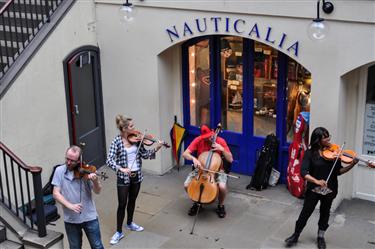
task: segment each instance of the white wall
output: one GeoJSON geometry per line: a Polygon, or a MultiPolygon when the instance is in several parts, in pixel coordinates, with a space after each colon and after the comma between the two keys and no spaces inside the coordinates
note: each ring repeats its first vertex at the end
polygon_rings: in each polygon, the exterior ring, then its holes
{"type": "MultiPolygon", "coordinates": [[[[134,118],[137,126],[141,131],[145,129],[159,138],[169,141],[169,132],[175,114],[182,123],[181,59],[180,43],[197,36],[216,34],[237,35],[257,40],[277,48],[277,42],[275,45],[265,42],[266,29],[272,26],[272,37],[279,39],[283,33],[287,34],[286,43],[290,44],[298,40],[300,45],[298,58],[290,53],[284,47],[280,50],[295,59],[309,70],[313,75],[311,113],[311,127],[325,126],[332,132],[334,142],[339,143],[352,138],[351,133],[358,128],[348,121],[351,116],[342,116],[340,105],[350,97],[348,85],[341,80],[342,76],[350,71],[375,60],[375,21],[373,1],[334,1],[336,11],[329,15],[321,13],[330,27],[330,34],[324,42],[318,43],[309,40],[306,33],[307,27],[316,13],[316,1],[253,1],[245,3],[240,1],[151,1],[135,2],[137,10],[136,19],[134,23],[120,23],[118,13],[119,4],[123,1],[96,0],[96,5],[91,1],[78,1],[43,45],[0,102],[0,139],[28,164],[41,166],[49,169],[52,165],[63,161],[64,152],[69,143],[64,82],[62,60],[74,49],[84,45],[99,45],[101,53],[102,83],[107,146],[118,132],[115,126],[114,118],[119,112],[134,118]],[[211,25],[206,32],[189,34],[171,42],[166,29],[175,26],[181,31],[185,22],[192,26],[197,18],[201,18],[220,17],[224,19],[228,16],[232,21],[239,18],[246,21],[245,32],[240,35],[232,29],[228,32],[221,28],[217,33],[211,25]],[[257,23],[261,37],[258,39],[247,35],[253,23],[257,23]],[[96,23],[96,32],[89,31],[88,23],[96,23]]],[[[157,160],[145,162],[144,169],[161,174],[168,170],[173,164],[170,152],[158,153],[157,160]]],[[[346,178],[342,178],[340,185],[353,184],[346,178]]],[[[348,189],[341,193],[343,197],[348,196],[348,189]]]]}
{"type": "MultiPolygon", "coordinates": [[[[164,138],[171,146],[169,131],[174,121],[174,116],[176,116],[179,123],[183,125],[182,106],[182,90],[181,77],[180,71],[181,65],[181,51],[180,46],[177,45],[171,48],[170,48],[159,55],[158,71],[160,110],[161,110],[159,119],[160,131],[160,137],[164,138]]],[[[162,153],[161,169],[159,173],[163,173],[176,164],[176,161],[172,162],[172,151],[170,148],[167,153],[162,153]]]]}
{"type": "MultiPolygon", "coordinates": [[[[165,137],[171,126],[173,117],[176,113],[181,121],[182,115],[181,86],[181,62],[176,47],[182,42],[198,36],[216,34],[236,35],[254,39],[277,48],[277,42],[273,45],[265,41],[267,27],[272,27],[272,34],[276,39],[281,37],[282,33],[288,34],[286,42],[290,44],[298,40],[300,45],[298,57],[288,52],[285,47],[280,50],[295,59],[309,70],[313,75],[311,111],[311,127],[323,126],[329,129],[333,136],[333,141],[337,143],[353,138],[352,134],[356,128],[353,122],[348,122],[350,115],[342,115],[340,105],[350,97],[350,83],[343,84],[340,77],[350,71],[375,60],[375,18],[373,10],[375,6],[373,1],[335,1],[335,11],[329,15],[321,13],[330,27],[330,33],[326,40],[320,43],[309,40],[306,31],[309,24],[316,14],[316,1],[281,1],[261,2],[253,1],[245,3],[236,1],[154,1],[134,2],[137,10],[135,21],[131,23],[120,23],[118,14],[118,1],[96,0],[97,6],[98,28],[97,34],[101,50],[104,100],[105,104],[107,144],[117,132],[113,120],[116,113],[124,113],[133,117],[141,129],[153,129],[157,136],[165,137]],[[193,34],[182,35],[185,21],[190,27],[194,27],[195,19],[210,18],[212,17],[230,18],[232,21],[240,18],[246,22],[245,33],[239,34],[232,29],[227,33],[223,28],[216,33],[212,24],[205,33],[194,30],[193,34]],[[180,38],[172,42],[166,31],[174,26],[180,31],[180,38]],[[259,26],[260,38],[248,37],[248,33],[255,22],[259,26]]],[[[145,168],[162,173],[171,167],[165,164],[172,161],[168,156],[162,155],[162,159],[146,164],[145,168]]],[[[346,198],[352,195],[352,188],[344,187],[338,199],[346,198]]],[[[340,180],[341,185],[354,185],[350,174],[340,180]]],[[[354,142],[348,142],[353,147],[354,142]]]]}
{"type": "MultiPolygon", "coordinates": [[[[347,98],[343,100],[342,105],[346,105],[346,109],[342,112],[347,116],[346,123],[348,128],[346,131],[346,141],[350,141],[350,148],[354,148],[358,155],[361,159],[375,161],[373,156],[362,155],[363,147],[364,128],[366,95],[367,81],[368,65],[365,65],[344,75],[343,79],[343,83],[346,89],[346,94],[347,98]]],[[[358,166],[354,168],[347,178],[351,179],[343,186],[347,189],[346,195],[350,194],[351,196],[372,201],[375,201],[375,171],[367,167],[363,162],[359,162],[358,166]]]]}
{"type": "Polygon", "coordinates": [[[64,18],[57,26],[25,68],[19,75],[0,102],[0,140],[28,165],[36,165],[43,168],[43,184],[47,181],[54,165],[64,162],[65,151],[69,144],[69,139],[63,65],[64,58],[75,49],[84,45],[96,45],[96,34],[88,30],[87,23],[93,22],[95,17],[94,2],[81,0],[75,3],[64,18]]]}

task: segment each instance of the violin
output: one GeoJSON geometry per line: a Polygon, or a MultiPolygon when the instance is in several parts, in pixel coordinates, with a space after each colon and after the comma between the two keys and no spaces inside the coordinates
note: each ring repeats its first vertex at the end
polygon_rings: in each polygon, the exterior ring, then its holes
{"type": "Polygon", "coordinates": [[[92,165],[89,165],[84,163],[80,163],[74,170],[74,177],[80,179],[88,180],[88,178],[89,174],[94,173],[98,176],[103,180],[106,180],[108,177],[105,172],[102,172],[98,173],[96,167],[92,165]]]}
{"type": "MultiPolygon", "coordinates": [[[[152,145],[156,142],[159,142],[159,140],[153,137],[155,136],[148,134],[144,134],[139,131],[135,130],[128,132],[127,140],[132,144],[134,144],[142,141],[143,144],[147,146],[151,146],[152,145]]],[[[163,141],[160,141],[160,142],[164,147],[169,148],[170,146],[169,144],[163,141]]]]}
{"type": "Polygon", "coordinates": [[[375,162],[369,161],[371,160],[366,160],[359,157],[358,157],[356,152],[352,150],[342,150],[340,154],[340,146],[336,144],[331,144],[331,145],[323,150],[322,155],[326,160],[335,160],[338,158],[344,163],[349,164],[353,162],[353,160],[357,159],[362,162],[366,163],[366,165],[370,167],[375,168],[375,162]]]}

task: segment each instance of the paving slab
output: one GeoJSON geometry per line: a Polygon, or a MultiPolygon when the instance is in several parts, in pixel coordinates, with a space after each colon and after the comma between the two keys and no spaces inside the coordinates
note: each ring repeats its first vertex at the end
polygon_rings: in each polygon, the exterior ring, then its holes
{"type": "MultiPolygon", "coordinates": [[[[103,184],[103,189],[100,195],[95,196],[96,207],[98,211],[103,243],[106,248],[284,248],[284,239],[293,233],[295,223],[303,204],[303,200],[292,197],[283,184],[260,191],[247,190],[246,186],[250,181],[250,177],[242,175],[240,179],[230,179],[228,184],[229,190],[225,204],[227,215],[224,219],[218,218],[215,211],[217,203],[205,205],[199,214],[192,235],[191,232],[195,217],[188,216],[187,213],[192,204],[184,190],[183,183],[191,167],[181,167],[179,172],[175,168],[162,176],[146,173],[138,198],[134,217],[134,221],[146,228],[144,232],[132,232],[124,229],[126,235],[116,246],[109,245],[109,241],[115,230],[117,205],[116,177],[106,166],[100,169],[108,172],[109,178],[103,184]]],[[[368,248],[375,249],[375,203],[366,201],[353,199],[344,201],[331,215],[330,226],[326,234],[327,248],[368,248]]],[[[317,225],[319,217],[319,210],[315,210],[301,236],[299,242],[295,248],[316,248],[317,225]]],[[[65,233],[62,219],[60,219],[55,227],[48,228],[65,233]]],[[[89,248],[89,244],[84,237],[83,248],[89,248]]],[[[65,237],[65,248],[68,245],[65,237]]]]}

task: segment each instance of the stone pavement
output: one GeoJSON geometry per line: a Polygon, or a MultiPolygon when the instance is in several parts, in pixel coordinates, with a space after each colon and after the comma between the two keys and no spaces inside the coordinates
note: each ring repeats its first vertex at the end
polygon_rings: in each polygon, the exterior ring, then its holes
{"type": "MultiPolygon", "coordinates": [[[[246,190],[245,186],[249,183],[251,177],[243,176],[239,179],[229,178],[229,193],[226,200],[227,216],[223,219],[219,219],[215,213],[216,203],[206,205],[199,215],[193,234],[190,234],[194,219],[186,214],[192,203],[188,198],[183,188],[183,182],[190,169],[188,165],[178,171],[174,169],[162,176],[153,175],[146,173],[137,202],[134,222],[145,227],[144,232],[132,232],[124,229],[126,235],[117,245],[111,246],[109,240],[115,231],[116,223],[117,197],[115,174],[107,167],[102,167],[101,171],[106,171],[110,177],[103,184],[102,194],[94,197],[99,215],[103,243],[106,248],[284,248],[284,239],[293,232],[295,221],[301,209],[303,201],[290,195],[284,184],[261,191],[246,190]]],[[[330,227],[326,233],[327,248],[370,248],[375,249],[375,203],[361,200],[354,199],[345,201],[331,214],[330,227]]],[[[316,209],[300,237],[300,241],[295,248],[316,248],[316,242],[317,225],[319,213],[316,209]]],[[[48,228],[65,233],[62,218],[55,225],[48,228]]],[[[83,248],[90,248],[85,238],[83,248]]],[[[64,241],[64,247],[69,248],[65,236],[64,241]]]]}

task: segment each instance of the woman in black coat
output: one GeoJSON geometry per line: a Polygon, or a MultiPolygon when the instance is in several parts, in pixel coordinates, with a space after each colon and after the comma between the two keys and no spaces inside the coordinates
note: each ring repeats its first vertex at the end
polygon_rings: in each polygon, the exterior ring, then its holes
{"type": "Polygon", "coordinates": [[[340,159],[335,163],[336,160],[327,160],[322,156],[322,152],[328,147],[330,147],[330,137],[328,130],[322,127],[317,127],[312,133],[310,143],[310,147],[305,153],[302,165],[301,172],[302,177],[307,180],[307,188],[303,207],[295,226],[295,230],[293,234],[285,240],[287,248],[288,247],[294,246],[298,241],[300,235],[317,204],[320,200],[320,216],[318,226],[317,245],[319,249],[325,249],[326,245],[324,237],[324,234],[328,227],[331,206],[333,201],[337,194],[338,186],[337,176],[348,172],[359,161],[355,159],[346,167],[342,167],[340,159]],[[314,192],[315,187],[329,188],[331,192],[327,194],[322,194],[314,192]],[[328,181],[326,181],[331,171],[332,167],[334,167],[328,181]]]}

